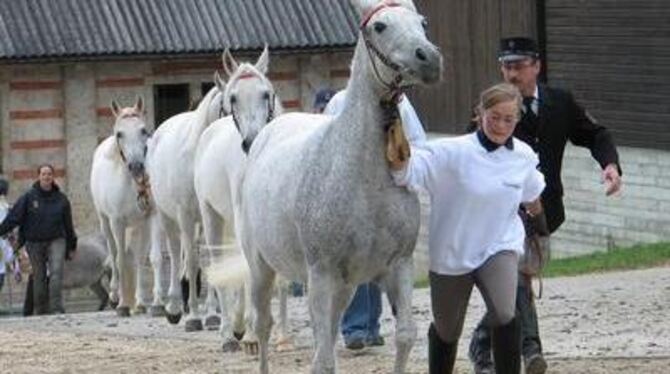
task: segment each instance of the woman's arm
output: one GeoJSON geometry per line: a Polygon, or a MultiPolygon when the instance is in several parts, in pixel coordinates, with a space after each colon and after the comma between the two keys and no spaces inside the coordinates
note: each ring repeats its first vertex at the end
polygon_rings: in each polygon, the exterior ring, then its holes
{"type": "Polygon", "coordinates": [[[17,226],[20,226],[23,222],[26,212],[26,207],[28,199],[27,194],[25,194],[19,198],[0,225],[0,237],[5,235],[17,226]]]}
{"type": "Polygon", "coordinates": [[[431,193],[439,183],[441,173],[445,172],[447,168],[449,160],[449,154],[448,149],[443,139],[426,142],[421,148],[412,147],[410,158],[401,163],[390,164],[391,171],[396,185],[401,186],[420,187],[431,193]]]}
{"type": "Polygon", "coordinates": [[[64,203],[63,219],[64,231],[65,229],[66,248],[68,259],[71,253],[75,251],[77,246],[77,237],[74,228],[71,211],[71,206],[69,201],[65,195],[63,195],[64,203]]]}

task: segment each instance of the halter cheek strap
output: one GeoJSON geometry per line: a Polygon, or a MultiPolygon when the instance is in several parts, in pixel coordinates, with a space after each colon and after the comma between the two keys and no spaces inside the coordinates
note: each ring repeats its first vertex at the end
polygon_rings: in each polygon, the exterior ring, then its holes
{"type": "Polygon", "coordinates": [[[397,103],[401,95],[400,85],[403,79],[402,74],[400,74],[401,66],[391,60],[385,55],[373,44],[369,38],[369,33],[366,27],[373,16],[382,10],[395,7],[400,7],[400,4],[392,1],[384,1],[367,12],[364,16],[360,24],[360,28],[365,45],[376,77],[379,82],[389,90],[388,97],[383,98],[383,101],[391,101],[397,103]],[[398,74],[389,83],[383,80],[373,57],[373,54],[387,67],[398,74]]]}

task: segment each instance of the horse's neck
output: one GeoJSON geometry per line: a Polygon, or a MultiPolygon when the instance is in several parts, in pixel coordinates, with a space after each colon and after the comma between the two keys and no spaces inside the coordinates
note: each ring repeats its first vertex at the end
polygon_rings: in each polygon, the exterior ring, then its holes
{"type": "Polygon", "coordinates": [[[347,85],[344,107],[337,121],[333,125],[329,132],[329,136],[337,146],[336,154],[340,157],[372,160],[375,168],[384,163],[383,157],[383,149],[385,142],[384,114],[380,105],[380,101],[386,89],[378,82],[370,63],[369,55],[361,38],[359,38],[353,60],[351,77],[347,85]]]}
{"type": "Polygon", "coordinates": [[[206,95],[199,104],[197,108],[193,112],[193,116],[191,120],[191,124],[189,127],[189,132],[187,140],[185,144],[189,149],[195,149],[199,140],[200,136],[212,121],[209,114],[211,110],[210,108],[215,102],[215,98],[217,97],[218,89],[214,86],[206,95]]]}

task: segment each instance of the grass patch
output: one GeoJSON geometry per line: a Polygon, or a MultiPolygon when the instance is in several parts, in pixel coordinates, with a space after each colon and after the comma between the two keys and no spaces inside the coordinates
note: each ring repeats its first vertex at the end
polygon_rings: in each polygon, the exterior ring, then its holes
{"type": "Polygon", "coordinates": [[[575,257],[550,260],[544,272],[545,277],[573,276],[578,275],[611,271],[649,268],[664,265],[670,263],[670,242],[641,245],[626,248],[616,248],[608,251],[595,253],[587,255],[575,257]]]}
{"type": "MultiPolygon", "coordinates": [[[[555,259],[550,260],[543,274],[544,278],[567,276],[574,276],[593,273],[598,273],[610,271],[640,269],[667,265],[670,264],[670,242],[663,242],[652,244],[638,245],[626,248],[617,248],[610,250],[581,256],[555,259]]],[[[428,280],[427,275],[419,278],[415,281],[415,288],[424,288],[428,287],[428,280]]]]}

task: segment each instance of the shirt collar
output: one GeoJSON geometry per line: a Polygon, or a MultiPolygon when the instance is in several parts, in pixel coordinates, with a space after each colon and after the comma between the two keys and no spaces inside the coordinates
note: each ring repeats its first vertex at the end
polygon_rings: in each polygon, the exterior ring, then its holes
{"type": "MultiPolygon", "coordinates": [[[[498,149],[501,145],[494,142],[489,139],[485,134],[482,129],[477,129],[477,137],[480,143],[484,149],[488,152],[492,152],[498,149]]],[[[514,149],[513,138],[511,135],[506,141],[504,145],[507,149],[512,150],[514,149]]]]}

